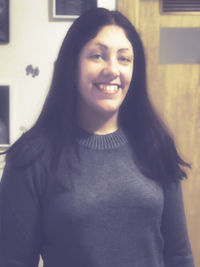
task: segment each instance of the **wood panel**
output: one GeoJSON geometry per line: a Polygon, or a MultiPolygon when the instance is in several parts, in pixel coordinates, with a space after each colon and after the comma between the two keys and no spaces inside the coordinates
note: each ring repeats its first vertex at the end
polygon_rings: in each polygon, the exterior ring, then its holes
{"type": "Polygon", "coordinates": [[[118,0],[118,9],[123,13],[134,23],[142,38],[146,52],[147,64],[147,71],[149,90],[150,96],[156,108],[168,125],[174,136],[179,152],[186,160],[192,164],[192,169],[188,171],[189,179],[183,182],[183,188],[185,208],[189,234],[195,261],[196,267],[200,267],[200,231],[199,233],[200,218],[200,129],[200,64],[193,65],[189,64],[185,65],[159,65],[159,37],[160,27],[200,27],[200,20],[198,15],[164,15],[160,13],[158,0],[142,0],[138,1],[128,0],[118,0]]]}
{"type": "Polygon", "coordinates": [[[117,5],[118,10],[122,12],[122,13],[126,15],[136,28],[138,26],[139,14],[139,0],[118,0],[117,5]]]}

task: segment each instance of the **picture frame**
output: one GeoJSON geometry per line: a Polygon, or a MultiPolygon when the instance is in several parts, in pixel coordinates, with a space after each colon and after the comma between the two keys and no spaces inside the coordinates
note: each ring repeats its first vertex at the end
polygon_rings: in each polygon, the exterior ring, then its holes
{"type": "Polygon", "coordinates": [[[0,44],[5,44],[9,43],[9,0],[0,0],[0,44]]]}
{"type": "Polygon", "coordinates": [[[10,144],[10,89],[8,85],[0,85],[0,151],[6,149],[10,144]]]}
{"type": "Polygon", "coordinates": [[[108,9],[115,10],[116,8],[116,0],[69,0],[49,0],[49,20],[52,21],[63,21],[74,20],[79,16],[86,10],[95,7],[103,7],[108,9]]]}

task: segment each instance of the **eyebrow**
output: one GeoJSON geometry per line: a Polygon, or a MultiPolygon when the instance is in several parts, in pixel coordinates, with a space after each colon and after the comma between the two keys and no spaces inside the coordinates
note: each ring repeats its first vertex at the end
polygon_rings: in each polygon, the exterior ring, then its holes
{"type": "MultiPolygon", "coordinates": [[[[95,45],[100,47],[106,50],[108,50],[108,47],[106,45],[99,42],[95,44],[95,45]]],[[[117,51],[122,52],[127,51],[131,51],[131,49],[129,48],[121,48],[117,51]]]]}

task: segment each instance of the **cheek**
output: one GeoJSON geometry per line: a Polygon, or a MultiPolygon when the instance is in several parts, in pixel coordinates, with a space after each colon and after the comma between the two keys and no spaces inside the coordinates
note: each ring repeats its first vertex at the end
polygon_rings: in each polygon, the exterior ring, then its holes
{"type": "Polygon", "coordinates": [[[79,71],[78,78],[78,89],[79,91],[83,91],[85,86],[86,86],[88,79],[88,73],[84,70],[86,69],[82,67],[79,71]]]}
{"type": "Polygon", "coordinates": [[[130,69],[126,71],[123,76],[127,87],[128,86],[129,86],[131,82],[132,78],[132,69],[130,69]]]}
{"type": "Polygon", "coordinates": [[[85,99],[88,98],[91,93],[92,83],[92,79],[91,75],[87,70],[87,69],[83,67],[80,71],[79,73],[78,80],[78,91],[80,96],[85,99]]]}
{"type": "Polygon", "coordinates": [[[130,85],[132,79],[133,73],[133,65],[128,72],[127,75],[127,79],[130,85]]]}
{"type": "Polygon", "coordinates": [[[91,81],[96,77],[95,74],[94,66],[93,68],[89,65],[91,64],[89,64],[85,63],[87,64],[82,64],[82,66],[79,72],[79,83],[82,84],[80,83],[85,84],[93,82],[91,81]]]}

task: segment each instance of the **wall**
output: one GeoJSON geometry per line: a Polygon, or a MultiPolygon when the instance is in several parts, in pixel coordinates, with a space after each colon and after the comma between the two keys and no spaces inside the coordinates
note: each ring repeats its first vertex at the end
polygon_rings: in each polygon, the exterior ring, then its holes
{"type": "Polygon", "coordinates": [[[6,45],[0,45],[0,85],[10,85],[10,135],[11,143],[20,136],[24,128],[29,128],[38,115],[48,90],[54,61],[63,38],[71,23],[71,22],[49,22],[48,5],[48,0],[44,1],[38,0],[10,0],[10,42],[6,45]],[[30,75],[26,75],[26,68],[29,64],[39,68],[39,75],[34,78],[30,75]]]}

